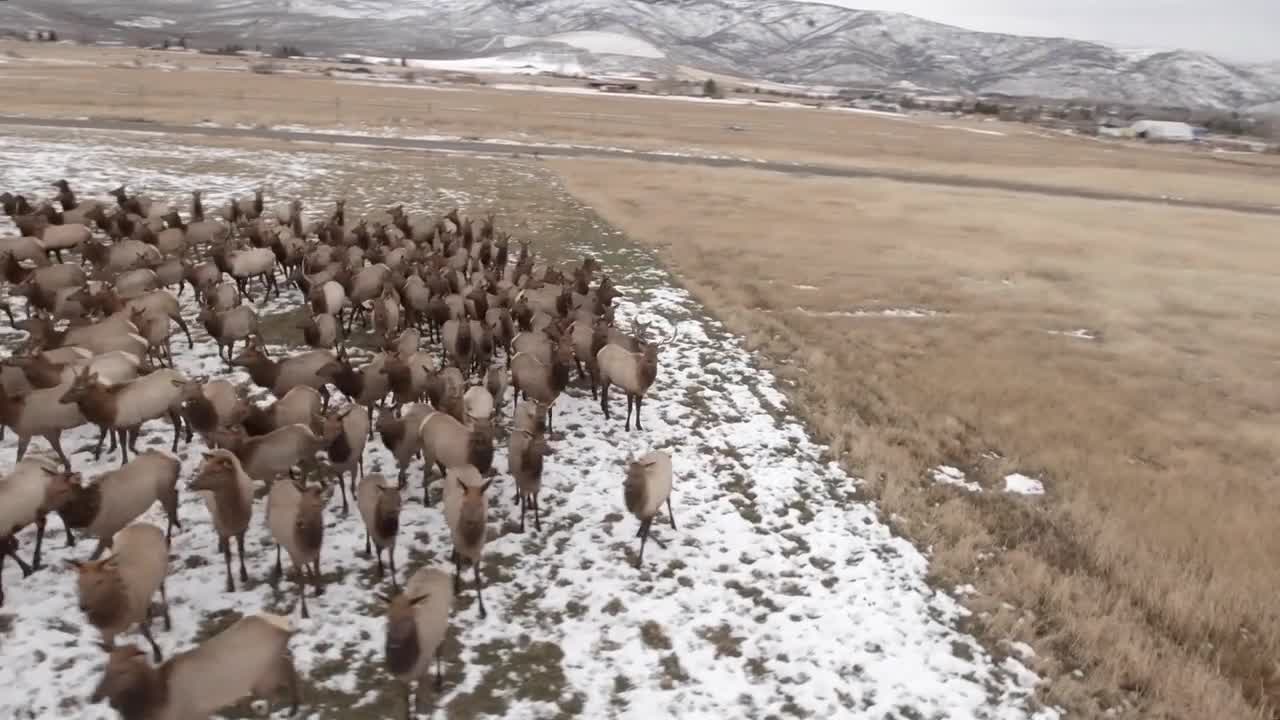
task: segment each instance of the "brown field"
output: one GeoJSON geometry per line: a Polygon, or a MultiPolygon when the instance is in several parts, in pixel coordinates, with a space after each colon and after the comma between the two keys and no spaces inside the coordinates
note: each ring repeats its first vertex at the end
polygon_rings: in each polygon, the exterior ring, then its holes
{"type": "MultiPolygon", "coordinates": [[[[774,160],[908,170],[1194,199],[1280,204],[1280,157],[1261,155],[1234,155],[1069,137],[1017,123],[979,122],[936,115],[904,118],[831,110],[496,89],[479,85],[430,85],[439,75],[415,70],[416,85],[371,82],[359,75],[331,79],[324,72],[339,65],[317,61],[278,62],[276,75],[248,72],[260,59],[139,50],[46,45],[1,41],[0,109],[33,115],[144,119],[163,122],[370,128],[471,137],[560,142],[732,155],[774,160]]],[[[563,84],[568,81],[491,76],[480,80],[494,84],[563,84]]],[[[410,71],[382,67],[378,73],[395,78],[410,71]]]]}
{"type": "Polygon", "coordinates": [[[1114,707],[1121,717],[1268,718],[1279,698],[1272,662],[1280,648],[1280,617],[1270,599],[1278,582],[1273,418],[1280,407],[1280,387],[1274,383],[1280,344],[1272,330],[1280,269],[1272,222],[1239,215],[917,187],[877,181],[795,179],[765,172],[670,168],[622,161],[556,161],[570,189],[636,240],[656,245],[697,295],[763,354],[776,359],[813,427],[870,480],[871,492],[904,533],[933,550],[934,574],[946,585],[974,583],[981,593],[972,604],[992,637],[1022,637],[1040,651],[1040,670],[1052,678],[1046,698],[1087,717],[1114,707]],[[1002,475],[1016,470],[1044,477],[1048,494],[1040,503],[1000,493],[1002,475]],[[930,482],[927,471],[941,462],[963,468],[988,491],[975,494],[930,482]],[[919,318],[815,316],[819,313],[895,307],[928,308],[942,314],[919,318]],[[1049,333],[1079,328],[1096,332],[1096,341],[1049,333]]]}

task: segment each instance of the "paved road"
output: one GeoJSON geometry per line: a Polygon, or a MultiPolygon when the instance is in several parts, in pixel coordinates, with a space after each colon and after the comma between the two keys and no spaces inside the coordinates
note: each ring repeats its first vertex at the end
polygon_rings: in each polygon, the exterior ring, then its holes
{"type": "Polygon", "coordinates": [[[1171,198],[1079,188],[1066,188],[1040,184],[911,171],[754,160],[735,158],[690,156],[606,148],[549,146],[487,141],[418,139],[395,137],[380,137],[324,132],[182,125],[101,119],[82,119],[11,117],[0,116],[0,125],[116,131],[136,131],[217,137],[267,139],[300,142],[345,143],[377,147],[432,151],[509,154],[517,152],[549,157],[584,158],[614,158],[713,167],[746,168],[798,175],[855,178],[875,178],[910,183],[949,187],[987,189],[1061,197],[1130,202],[1280,216],[1280,206],[1171,198]]]}

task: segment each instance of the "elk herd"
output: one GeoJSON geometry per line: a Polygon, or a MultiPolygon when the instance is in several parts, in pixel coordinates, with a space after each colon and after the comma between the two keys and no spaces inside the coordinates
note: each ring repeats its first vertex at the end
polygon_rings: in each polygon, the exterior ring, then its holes
{"type": "MultiPolygon", "coordinates": [[[[188,532],[179,516],[179,492],[198,493],[215,534],[229,594],[250,581],[245,546],[250,529],[264,527],[275,550],[273,586],[291,566],[301,617],[318,611],[307,599],[323,594],[326,515],[363,524],[366,559],[391,591],[385,595],[385,669],[404,687],[406,716],[422,706],[434,659],[436,688],[441,686],[439,650],[466,567],[473,572],[477,613],[486,617],[481,569],[489,536],[491,486],[507,476],[521,531],[542,532],[540,497],[546,464],[553,461],[555,407],[575,382],[588,388],[608,421],[612,389],[626,394],[625,430],[640,429],[644,400],[657,377],[659,352],[678,332],[658,341],[638,318],[624,328],[615,324],[615,300],[623,296],[593,257],[561,269],[535,258],[526,240],[513,241],[491,214],[476,220],[454,209],[441,217],[392,207],[353,217],[341,198],[321,217],[307,219],[299,199],[268,209],[262,189],[206,211],[201,191],[192,191],[187,213],[119,187],[105,199],[80,199],[64,179],[49,200],[2,193],[3,210],[19,233],[0,238],[5,315],[26,338],[0,365],[0,432],[16,441],[16,463],[0,480],[0,573],[11,557],[28,583],[59,581],[39,575],[47,520],[58,517],[70,547],[82,536],[96,541],[88,558],[68,558],[83,618],[100,632],[108,663],[91,701],[106,701],[125,718],[199,718],[248,696],[271,697],[284,688],[295,711],[301,686],[287,644],[297,629],[286,616],[252,614],[166,662],[151,632],[154,615],[171,628],[166,580],[188,566],[170,557],[174,533],[188,532]],[[401,583],[395,562],[402,512],[443,512],[453,571],[417,567],[401,583]],[[192,320],[215,342],[226,377],[193,376],[180,370],[173,343],[194,347],[192,320]],[[73,455],[86,451],[99,459],[108,440],[120,467],[88,479],[76,472],[73,455]],[[376,439],[395,463],[395,479],[364,470],[367,451],[376,439]],[[84,449],[63,447],[64,433],[83,426],[97,429],[96,444],[84,449]],[[199,435],[200,462],[184,481],[178,453],[199,435]],[[143,427],[172,426],[160,447],[137,448],[143,427]],[[422,468],[421,508],[405,496],[415,462],[422,468]],[[168,521],[165,529],[139,519],[158,502],[168,521]],[[115,640],[136,629],[149,644],[151,653],[115,640]],[[18,533],[35,528],[29,563],[19,552],[18,533]],[[43,438],[56,457],[28,452],[32,438],[43,438]],[[506,443],[506,468],[495,467],[495,450],[506,443]],[[235,383],[236,367],[250,379],[235,383]]],[[[621,481],[623,504],[639,520],[639,568],[653,519],[665,508],[672,529],[672,457],[663,449],[628,459],[621,481]]]]}

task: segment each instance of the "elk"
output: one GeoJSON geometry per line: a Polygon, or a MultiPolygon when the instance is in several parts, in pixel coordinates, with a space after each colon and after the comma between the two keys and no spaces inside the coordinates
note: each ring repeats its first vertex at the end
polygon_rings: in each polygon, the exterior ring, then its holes
{"type": "MultiPolygon", "coordinates": [[[[676,527],[670,497],[672,485],[672,457],[667,451],[653,451],[637,459],[629,456],[624,484],[624,501],[627,508],[642,523],[636,535],[642,539],[636,563],[638,569],[641,565],[645,544],[650,536],[650,529],[653,519],[665,502],[673,531],[676,527]]],[[[663,543],[655,537],[654,541],[664,548],[663,543]]]]}
{"type": "MultiPolygon", "coordinates": [[[[147,421],[167,416],[174,428],[172,452],[176,453],[183,426],[181,414],[182,391],[189,380],[175,370],[161,369],[131,381],[110,386],[104,385],[93,371],[85,369],[77,375],[70,387],[63,393],[60,402],[76,404],[87,420],[102,429],[114,431],[118,438],[121,454],[121,465],[128,463],[128,450],[136,451],[136,444],[141,426],[147,421]]],[[[104,433],[95,449],[95,459],[100,456],[104,433]]]]}
{"type": "Polygon", "coordinates": [[[630,432],[632,409],[634,403],[637,430],[641,430],[641,406],[644,396],[655,379],[658,367],[658,350],[671,344],[678,336],[679,330],[676,326],[671,337],[660,344],[642,342],[640,352],[632,352],[612,343],[600,349],[596,356],[596,360],[601,388],[600,401],[606,420],[610,418],[608,402],[609,388],[614,385],[620,387],[627,395],[627,416],[625,429],[630,432]]]}
{"type": "Polygon", "coordinates": [[[572,344],[566,341],[557,343],[551,365],[544,364],[532,354],[518,351],[512,359],[511,383],[514,393],[513,408],[517,407],[522,393],[547,406],[547,427],[551,427],[555,401],[568,385],[573,351],[572,344]]]}

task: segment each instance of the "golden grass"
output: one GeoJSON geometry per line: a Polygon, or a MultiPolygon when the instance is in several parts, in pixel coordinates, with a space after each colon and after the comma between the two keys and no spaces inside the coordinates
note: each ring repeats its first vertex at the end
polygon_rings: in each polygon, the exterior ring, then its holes
{"type": "MultiPolygon", "coordinates": [[[[85,116],[190,123],[208,120],[222,124],[393,127],[412,132],[726,154],[765,159],[906,170],[1183,198],[1280,204],[1280,157],[1213,154],[1180,147],[1111,142],[1063,136],[1026,125],[929,116],[887,117],[828,109],[805,109],[613,96],[503,90],[476,85],[441,88],[365,82],[360,76],[325,77],[333,63],[302,61],[279,64],[288,74],[258,75],[246,70],[263,60],[154,51],[47,45],[0,41],[0,53],[13,53],[0,76],[0,109],[40,116],[85,116]]],[[[489,77],[491,83],[527,83],[526,77],[489,77]]],[[[421,81],[432,73],[415,71],[421,81]]]]}
{"type": "Polygon", "coordinates": [[[1271,718],[1280,696],[1273,665],[1280,648],[1280,615],[1271,600],[1280,579],[1277,558],[1274,418],[1280,407],[1274,301],[1280,270],[1272,221],[1246,215],[912,186],[879,181],[802,179],[758,171],[675,168],[621,161],[555,161],[572,191],[636,240],[654,244],[699,297],[778,366],[813,426],[858,473],[901,531],[933,550],[933,571],[943,584],[975,583],[982,594],[971,602],[990,638],[1021,637],[1039,649],[1038,669],[1050,678],[1045,698],[1087,717],[1112,709],[1122,718],[1271,718]],[[926,470],[943,461],[964,468],[988,488],[978,495],[930,482],[926,470]],[[1000,492],[1002,475],[1015,470],[1044,476],[1049,495],[1032,501],[1000,492]],[[815,317],[816,312],[909,306],[943,312],[923,319],[815,317]],[[1096,342],[1047,333],[1078,328],[1097,331],[1096,342]]]}

